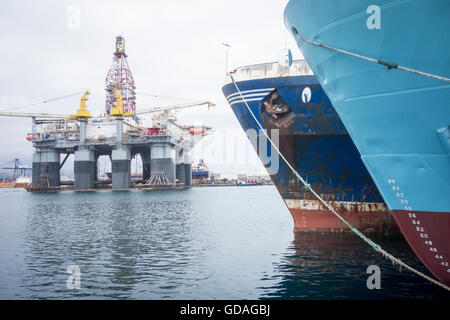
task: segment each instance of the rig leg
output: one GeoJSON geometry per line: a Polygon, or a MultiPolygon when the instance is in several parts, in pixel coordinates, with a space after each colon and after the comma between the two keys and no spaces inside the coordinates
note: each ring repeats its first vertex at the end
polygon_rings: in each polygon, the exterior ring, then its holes
{"type": "Polygon", "coordinates": [[[143,167],[143,180],[148,181],[146,180],[150,179],[151,173],[151,164],[150,149],[146,149],[145,151],[141,151],[140,153],[142,161],[143,167]]]}
{"type": "Polygon", "coordinates": [[[175,151],[169,147],[169,145],[165,143],[155,143],[151,145],[151,173],[158,172],[164,172],[167,178],[171,183],[175,184],[176,182],[175,151]]]}
{"type": "Polygon", "coordinates": [[[76,190],[94,189],[94,182],[96,178],[96,167],[95,156],[94,151],[83,149],[75,151],[74,170],[75,181],[74,188],[76,190]]]}
{"type": "Polygon", "coordinates": [[[40,152],[34,153],[33,158],[32,181],[35,182],[40,177],[47,177],[49,182],[50,187],[60,187],[60,153],[55,150],[50,149],[40,152]]]}
{"type": "Polygon", "coordinates": [[[41,153],[39,152],[35,152],[33,153],[32,168],[32,182],[36,182],[40,175],[41,163],[41,153]]]}
{"type": "Polygon", "coordinates": [[[185,182],[186,186],[191,186],[192,184],[192,167],[191,156],[188,152],[184,152],[184,157],[185,175],[185,182]]]}
{"type": "Polygon", "coordinates": [[[131,178],[131,152],[129,148],[121,147],[123,148],[116,149],[112,151],[112,189],[126,189],[130,188],[131,182],[130,184],[131,178]]]}
{"type": "Polygon", "coordinates": [[[178,179],[178,182],[182,184],[186,184],[186,172],[184,160],[184,151],[183,149],[181,150],[177,150],[176,153],[176,179],[178,179]]]}

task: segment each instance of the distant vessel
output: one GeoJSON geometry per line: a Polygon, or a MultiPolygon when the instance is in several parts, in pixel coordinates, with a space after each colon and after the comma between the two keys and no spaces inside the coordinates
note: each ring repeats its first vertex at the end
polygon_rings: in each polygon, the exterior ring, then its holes
{"type": "MultiPolygon", "coordinates": [[[[299,173],[304,176],[317,192],[336,207],[343,216],[354,225],[365,231],[386,231],[395,230],[395,223],[389,214],[383,200],[361,160],[357,150],[330,102],[307,64],[304,60],[297,60],[290,66],[284,67],[277,62],[241,67],[230,73],[234,78],[245,100],[260,123],[271,135],[271,130],[279,129],[279,149],[299,173]]],[[[344,231],[348,229],[341,221],[324,207],[297,179],[285,163],[280,158],[278,171],[270,175],[293,218],[296,231],[344,231]]],[[[258,131],[259,128],[229,76],[226,83],[222,89],[223,93],[244,130],[253,129],[258,131]]],[[[250,139],[253,145],[256,140],[250,139]]],[[[259,147],[252,145],[257,151],[259,147]]]]}
{"type": "Polygon", "coordinates": [[[238,186],[256,186],[261,184],[256,181],[250,181],[238,180],[237,185],[238,186]]]}
{"type": "Polygon", "coordinates": [[[141,173],[132,173],[131,176],[131,181],[136,182],[138,181],[142,181],[143,179],[143,174],[141,173]]]}
{"type": "Polygon", "coordinates": [[[31,184],[31,177],[18,177],[16,178],[8,178],[0,179],[0,188],[22,188],[26,187],[30,182],[31,184]]]}
{"type": "Polygon", "coordinates": [[[200,161],[196,164],[192,164],[192,179],[194,183],[201,183],[209,179],[209,170],[207,164],[202,160],[204,159],[200,159],[200,161]]]}
{"type": "Polygon", "coordinates": [[[415,252],[432,273],[445,284],[450,285],[450,104],[450,84],[444,79],[433,78],[430,74],[450,78],[449,52],[450,48],[450,0],[421,1],[417,0],[402,1],[386,0],[373,1],[363,0],[330,1],[324,0],[291,0],[284,11],[285,22],[342,120],[361,154],[364,162],[405,237],[415,252]],[[412,68],[429,74],[410,72],[412,68]],[[398,66],[407,67],[410,71],[398,69],[398,66]]]}

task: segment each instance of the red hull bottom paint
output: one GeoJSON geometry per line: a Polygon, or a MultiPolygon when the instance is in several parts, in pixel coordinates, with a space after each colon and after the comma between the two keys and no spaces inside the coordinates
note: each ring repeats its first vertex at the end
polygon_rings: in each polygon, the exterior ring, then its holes
{"type": "MultiPolygon", "coordinates": [[[[329,205],[336,209],[339,214],[348,222],[362,232],[393,233],[401,233],[384,203],[376,202],[360,202],[338,201],[328,201],[329,205]]],[[[290,211],[294,220],[294,230],[302,232],[347,232],[351,231],[340,219],[325,207],[322,203],[317,200],[293,199],[284,199],[286,206],[290,211]]]]}
{"type": "MultiPolygon", "coordinates": [[[[319,210],[290,209],[290,211],[294,220],[294,232],[350,232],[351,230],[338,218],[331,212],[325,209],[319,210]]],[[[387,233],[391,234],[400,232],[393,218],[388,212],[382,211],[372,211],[368,212],[360,211],[344,211],[339,213],[345,220],[364,233],[369,233],[373,232],[382,233],[387,233]]]]}
{"type": "Polygon", "coordinates": [[[393,210],[393,215],[404,236],[416,254],[424,264],[440,281],[448,286],[450,285],[450,212],[423,212],[399,210],[393,210]]]}

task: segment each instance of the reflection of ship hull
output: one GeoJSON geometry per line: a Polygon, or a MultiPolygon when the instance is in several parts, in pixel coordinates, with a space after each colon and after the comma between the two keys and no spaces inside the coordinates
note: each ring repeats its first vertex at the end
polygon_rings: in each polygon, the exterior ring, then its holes
{"type": "MultiPolygon", "coordinates": [[[[294,238],[287,248],[285,253],[278,263],[274,263],[274,274],[269,278],[275,283],[262,287],[265,289],[259,299],[275,299],[286,300],[290,299],[339,300],[345,299],[370,300],[397,300],[401,299],[430,300],[437,300],[448,299],[448,295],[445,291],[410,272],[398,273],[398,266],[392,265],[390,261],[381,255],[374,254],[373,248],[367,245],[356,235],[349,233],[314,233],[294,232],[294,238]],[[367,281],[370,275],[369,266],[379,266],[381,273],[381,290],[368,290],[367,281]]],[[[418,261],[401,234],[387,236],[378,234],[371,234],[371,239],[403,261],[422,272],[427,271],[418,261]]],[[[263,274],[262,279],[268,280],[267,274],[263,274]]]]}
{"type": "Polygon", "coordinates": [[[373,1],[349,0],[339,4],[325,0],[310,1],[302,0],[291,0],[285,10],[285,20],[288,30],[294,34],[300,48],[346,126],[366,165],[407,240],[420,258],[433,274],[446,284],[450,285],[450,170],[449,109],[450,88],[448,83],[413,73],[391,68],[307,43],[299,38],[296,33],[308,39],[381,61],[385,61],[449,78],[450,66],[448,59],[450,21],[448,17],[450,2],[446,0],[423,1],[415,0],[404,1],[380,0],[375,7],[373,1]],[[370,20],[376,17],[377,7],[381,16],[381,28],[369,28],[370,20]]]}
{"type": "MultiPolygon", "coordinates": [[[[323,198],[338,205],[339,213],[363,231],[386,231],[395,228],[395,224],[362,161],[359,154],[335,111],[314,76],[290,76],[243,81],[237,81],[237,85],[260,123],[273,135],[273,129],[279,129],[279,148],[293,166],[323,198]],[[283,114],[282,109],[288,105],[288,111],[283,114]],[[275,92],[277,101],[272,98],[275,92]]],[[[349,231],[346,226],[330,212],[323,208],[295,177],[286,164],[280,158],[277,172],[268,172],[291,213],[293,217],[295,229],[301,231],[349,231]]],[[[223,92],[244,130],[259,128],[243,101],[232,82],[223,87],[223,92]]],[[[271,156],[270,145],[266,153],[271,156]]],[[[258,152],[258,147],[254,146],[258,152]]]]}

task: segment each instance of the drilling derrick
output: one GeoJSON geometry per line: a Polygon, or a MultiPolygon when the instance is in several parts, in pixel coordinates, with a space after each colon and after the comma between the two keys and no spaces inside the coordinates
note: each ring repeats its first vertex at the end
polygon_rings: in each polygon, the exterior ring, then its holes
{"type": "Polygon", "coordinates": [[[122,98],[123,110],[125,115],[135,115],[135,101],[136,97],[134,80],[127,62],[127,56],[125,52],[125,39],[121,36],[116,36],[116,46],[113,59],[113,63],[107,75],[105,83],[106,85],[106,103],[105,107],[107,114],[110,114],[111,109],[116,105],[116,98],[115,89],[119,91],[122,98]]]}

